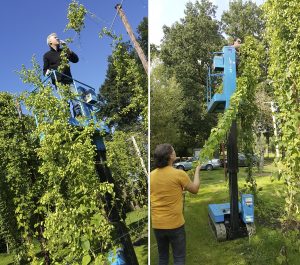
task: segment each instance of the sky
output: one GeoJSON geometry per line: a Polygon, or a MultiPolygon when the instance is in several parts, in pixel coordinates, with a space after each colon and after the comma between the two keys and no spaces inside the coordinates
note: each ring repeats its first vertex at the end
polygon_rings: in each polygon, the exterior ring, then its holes
{"type": "MultiPolygon", "coordinates": [[[[163,33],[162,29],[163,25],[170,26],[175,22],[179,20],[184,17],[184,11],[186,3],[190,1],[194,3],[197,0],[149,0],[149,42],[154,44],[159,45],[163,37],[163,33]]],[[[216,15],[216,19],[220,20],[221,16],[224,11],[229,9],[229,4],[230,0],[209,0],[218,7],[216,15]]],[[[252,2],[256,2],[257,5],[261,5],[266,0],[252,0],[252,2]]]]}
{"type": "MultiPolygon", "coordinates": [[[[1,49],[0,72],[0,91],[7,91],[13,93],[18,94],[26,89],[31,89],[27,85],[23,84],[20,78],[15,72],[20,70],[23,63],[27,68],[31,68],[31,59],[34,53],[39,64],[43,67],[43,54],[49,50],[46,41],[47,36],[52,32],[56,32],[61,39],[74,38],[74,42],[68,46],[79,56],[79,62],[75,64],[71,64],[71,71],[74,78],[95,88],[98,90],[105,78],[107,67],[107,58],[112,52],[112,41],[109,37],[99,38],[99,33],[103,27],[110,28],[116,13],[115,5],[122,2],[122,0],[78,0],[93,14],[86,17],[86,25],[79,37],[71,30],[64,32],[65,27],[68,23],[67,16],[67,12],[68,6],[71,0],[53,0],[49,1],[41,0],[29,0],[23,1],[17,0],[1,1],[0,18],[1,49]]],[[[132,28],[135,32],[143,17],[148,16],[148,7],[147,0],[123,0],[123,5],[123,9],[132,28]]],[[[117,16],[113,25],[113,30],[117,35],[122,34],[124,40],[129,40],[129,38],[119,16],[117,16]]]]}

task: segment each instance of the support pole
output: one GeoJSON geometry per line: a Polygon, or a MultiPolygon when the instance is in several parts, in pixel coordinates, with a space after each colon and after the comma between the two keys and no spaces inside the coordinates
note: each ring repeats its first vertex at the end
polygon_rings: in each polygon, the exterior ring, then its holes
{"type": "Polygon", "coordinates": [[[22,111],[20,103],[17,99],[15,102],[17,111],[18,111],[19,119],[21,119],[23,114],[22,111]]]}
{"type": "MultiPolygon", "coordinates": [[[[275,114],[276,112],[276,108],[274,102],[272,102],[274,101],[270,102],[271,106],[272,116],[274,131],[274,135],[276,140],[276,143],[278,140],[278,132],[277,127],[275,114]]],[[[275,148],[276,150],[276,158],[280,158],[279,147],[278,143],[277,142],[275,148]]]]}
{"type": "Polygon", "coordinates": [[[130,38],[140,59],[146,72],[147,75],[148,73],[148,62],[144,53],[136,39],[134,35],[130,25],[123,10],[122,11],[122,6],[119,4],[118,3],[115,7],[123,23],[130,38]]]}
{"type": "Polygon", "coordinates": [[[224,169],[224,178],[227,183],[228,178],[227,171],[227,162],[225,158],[225,143],[222,142],[221,145],[221,149],[223,161],[224,169]]]}
{"type": "Polygon", "coordinates": [[[135,265],[139,265],[133,245],[131,239],[128,227],[126,225],[125,220],[126,216],[125,212],[122,208],[122,202],[123,200],[121,196],[122,192],[118,184],[119,183],[115,183],[110,170],[106,164],[106,151],[97,151],[96,160],[96,170],[98,174],[99,178],[101,182],[108,182],[114,184],[114,190],[116,198],[115,204],[112,200],[112,196],[110,194],[106,194],[106,210],[109,219],[114,225],[121,243],[123,247],[126,264],[135,265]]]}
{"type": "Polygon", "coordinates": [[[229,175],[229,181],[230,203],[230,232],[229,237],[232,239],[237,238],[239,233],[239,219],[238,196],[238,182],[237,178],[238,168],[238,160],[237,137],[237,125],[235,119],[232,123],[230,130],[228,139],[227,152],[228,169],[229,175]]]}
{"type": "Polygon", "coordinates": [[[141,155],[141,153],[137,144],[134,136],[131,137],[131,138],[136,151],[141,163],[141,165],[143,169],[144,173],[146,177],[147,178],[148,178],[148,174],[145,164],[141,155]]]}

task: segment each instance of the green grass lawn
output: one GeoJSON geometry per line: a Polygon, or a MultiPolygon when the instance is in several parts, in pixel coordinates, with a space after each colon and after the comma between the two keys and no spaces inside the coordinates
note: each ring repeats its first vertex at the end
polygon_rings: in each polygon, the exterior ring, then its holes
{"type": "Polygon", "coordinates": [[[11,255],[7,254],[0,254],[0,264],[3,265],[12,264],[13,260],[13,257],[11,255]]]}
{"type": "MultiPolygon", "coordinates": [[[[127,215],[126,223],[130,231],[130,235],[132,240],[137,257],[140,265],[144,265],[148,264],[148,216],[147,218],[148,213],[146,209],[140,209],[142,210],[137,210],[128,214],[127,215]]],[[[0,253],[0,265],[5,265],[12,264],[13,260],[12,255],[0,253]]],[[[38,242],[36,240],[36,253],[39,254],[40,250],[38,242]]]]}
{"type": "MultiPolygon", "coordinates": [[[[269,265],[276,264],[276,258],[279,254],[281,249],[283,237],[279,228],[279,219],[284,202],[280,195],[283,188],[283,182],[271,179],[272,173],[274,166],[267,160],[266,165],[262,174],[255,173],[258,186],[264,188],[258,193],[259,202],[255,202],[256,234],[250,238],[243,238],[220,243],[216,241],[208,223],[208,204],[213,203],[218,203],[229,202],[229,197],[227,184],[224,180],[224,173],[223,169],[216,170],[209,172],[201,171],[201,186],[198,195],[186,194],[184,213],[186,222],[185,226],[187,238],[187,250],[186,265],[199,265],[203,264],[212,265],[269,265]]],[[[157,248],[155,238],[152,229],[150,233],[151,244],[150,249],[151,265],[158,265],[157,248]]],[[[300,256],[299,252],[290,252],[288,256],[289,258],[289,265],[295,265],[300,264],[300,256]]],[[[240,168],[239,176],[239,191],[244,187],[245,168],[240,168]]]]}
{"type": "Polygon", "coordinates": [[[138,210],[127,214],[126,224],[132,233],[131,232],[131,237],[138,260],[140,265],[147,265],[148,263],[148,211],[143,209],[144,210],[138,210]]]}

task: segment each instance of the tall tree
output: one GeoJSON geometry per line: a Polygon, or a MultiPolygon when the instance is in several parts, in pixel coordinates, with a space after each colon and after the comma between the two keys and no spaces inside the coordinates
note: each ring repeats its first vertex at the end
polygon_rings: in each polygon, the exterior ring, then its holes
{"type": "Polygon", "coordinates": [[[187,149],[203,145],[204,141],[210,133],[210,129],[215,122],[215,116],[206,115],[206,81],[207,69],[205,64],[210,62],[211,57],[210,52],[221,50],[223,38],[220,31],[219,23],[215,18],[216,6],[207,0],[186,3],[185,16],[178,22],[169,27],[164,26],[164,37],[162,42],[160,55],[162,60],[165,65],[174,76],[182,88],[184,97],[187,103],[183,108],[183,115],[186,117],[180,126],[181,135],[185,148],[182,152],[187,152],[187,149]]]}
{"type": "Polygon", "coordinates": [[[138,41],[146,57],[148,57],[148,18],[146,17],[144,17],[142,21],[138,26],[137,30],[138,36],[138,41]]]}
{"type": "Polygon", "coordinates": [[[222,28],[224,32],[228,35],[232,37],[238,37],[244,40],[246,36],[253,36],[257,38],[262,39],[262,35],[264,28],[264,21],[262,16],[262,12],[261,8],[257,6],[255,2],[249,1],[244,2],[241,0],[234,0],[229,2],[229,10],[223,12],[221,20],[222,24],[222,28]]]}
{"type": "Polygon", "coordinates": [[[156,145],[163,143],[169,143],[173,145],[176,150],[180,149],[180,144],[181,140],[180,133],[180,125],[183,120],[182,110],[185,103],[182,90],[175,77],[168,77],[164,65],[154,60],[152,64],[159,64],[152,69],[150,80],[151,82],[150,100],[151,104],[150,121],[150,131],[151,153],[152,155],[156,145]]]}
{"type": "MultiPolygon", "coordinates": [[[[129,43],[119,42],[115,44],[113,54],[108,59],[108,69],[106,74],[106,78],[100,89],[101,113],[99,113],[102,119],[109,118],[110,124],[119,130],[128,130],[146,128],[147,118],[147,97],[148,87],[147,76],[139,59],[132,47],[129,43]]],[[[147,32],[148,22],[146,18],[140,23],[138,30],[139,35],[138,39],[144,49],[148,45],[147,32]]]]}

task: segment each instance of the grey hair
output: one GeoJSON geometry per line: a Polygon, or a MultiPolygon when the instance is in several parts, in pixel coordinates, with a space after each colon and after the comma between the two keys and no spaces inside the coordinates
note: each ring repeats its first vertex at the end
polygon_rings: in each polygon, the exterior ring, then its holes
{"type": "Polygon", "coordinates": [[[50,33],[52,34],[48,35],[47,40],[47,45],[50,46],[50,38],[53,36],[57,37],[57,34],[55,33],[50,33]]]}

